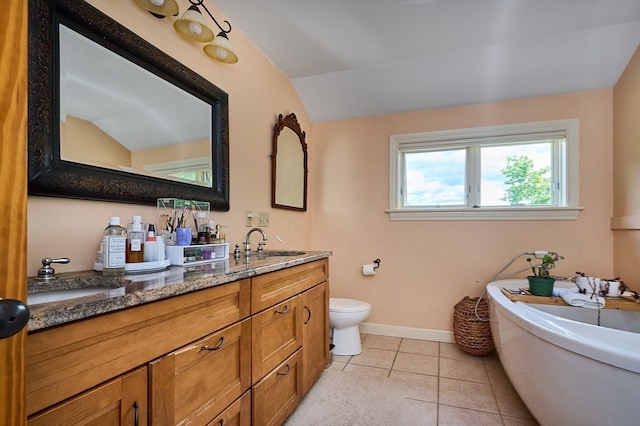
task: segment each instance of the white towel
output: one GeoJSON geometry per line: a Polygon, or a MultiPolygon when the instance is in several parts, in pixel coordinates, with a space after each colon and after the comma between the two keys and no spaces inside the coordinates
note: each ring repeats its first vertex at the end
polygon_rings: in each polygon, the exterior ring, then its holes
{"type": "Polygon", "coordinates": [[[579,289],[576,287],[569,288],[565,287],[554,287],[552,294],[552,295],[556,297],[560,297],[566,294],[571,293],[578,293],[579,289]]]}
{"type": "Polygon", "coordinates": [[[568,293],[560,295],[566,303],[572,306],[594,309],[600,308],[604,308],[605,304],[605,299],[602,297],[591,295],[582,294],[574,292],[568,292],[568,293]]]}

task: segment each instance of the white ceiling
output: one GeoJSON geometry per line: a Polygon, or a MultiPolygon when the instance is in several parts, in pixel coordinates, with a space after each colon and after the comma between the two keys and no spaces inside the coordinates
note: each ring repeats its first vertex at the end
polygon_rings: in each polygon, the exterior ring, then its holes
{"type": "Polygon", "coordinates": [[[210,0],[228,17],[234,28],[229,37],[233,43],[233,32],[241,31],[278,67],[290,78],[313,122],[342,119],[581,91],[612,88],[640,41],[640,0],[210,0]]]}
{"type": "Polygon", "coordinates": [[[65,121],[69,115],[92,123],[128,149],[132,151],[205,139],[209,138],[211,127],[211,107],[201,100],[135,64],[110,51],[61,24],[60,29],[60,120],[65,121]]]}

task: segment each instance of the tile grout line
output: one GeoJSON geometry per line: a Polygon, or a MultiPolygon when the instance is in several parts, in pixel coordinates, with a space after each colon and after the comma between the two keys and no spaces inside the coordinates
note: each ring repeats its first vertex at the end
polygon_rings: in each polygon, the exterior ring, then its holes
{"type": "MultiPolygon", "coordinates": [[[[470,408],[456,405],[442,404],[441,398],[442,372],[443,374],[442,363],[445,360],[458,360],[457,356],[453,353],[448,345],[442,342],[437,342],[436,352],[437,362],[435,377],[435,424],[439,425],[442,420],[441,408],[447,406],[462,410],[473,411],[490,414],[498,415],[497,419],[501,425],[508,424],[505,415],[499,405],[498,400],[499,395],[498,391],[503,386],[500,380],[493,381],[490,376],[490,369],[497,360],[483,358],[481,365],[475,366],[482,369],[487,378],[487,382],[482,381],[468,380],[461,378],[450,378],[457,381],[482,384],[485,383],[489,385],[492,398],[496,408],[496,412],[478,408],[470,408]]],[[[393,372],[405,372],[402,370],[397,370],[397,365],[400,353],[420,355],[432,357],[432,351],[424,352],[420,348],[415,348],[408,342],[406,338],[401,338],[394,350],[390,342],[378,341],[374,339],[369,340],[367,335],[363,341],[363,352],[368,350],[379,351],[386,351],[395,352],[390,366],[387,370],[386,377],[391,378],[393,372]],[[402,350],[403,344],[408,344],[406,350],[402,350]]],[[[346,367],[358,356],[348,356],[345,361],[343,358],[344,363],[340,371],[345,371],[346,367]]],[[[408,373],[430,376],[430,374],[406,371],[408,373]]],[[[367,365],[365,362],[362,367],[377,368],[373,365],[367,365]]],[[[516,415],[515,418],[523,420],[530,420],[516,415]]],[[[357,363],[353,365],[357,367],[361,365],[357,363]]],[[[414,399],[417,401],[424,401],[420,399],[414,399]]]]}
{"type": "Polygon", "coordinates": [[[494,401],[496,405],[496,408],[502,424],[503,425],[505,424],[501,409],[498,403],[498,399],[496,393],[496,391],[488,372],[485,360],[483,359],[482,365],[488,380],[494,401]]]}

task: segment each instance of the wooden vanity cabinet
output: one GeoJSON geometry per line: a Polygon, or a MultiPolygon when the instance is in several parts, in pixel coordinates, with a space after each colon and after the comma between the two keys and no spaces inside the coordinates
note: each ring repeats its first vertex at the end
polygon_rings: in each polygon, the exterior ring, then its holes
{"type": "MultiPolygon", "coordinates": [[[[27,336],[27,415],[32,416],[45,410],[56,410],[56,404],[109,381],[141,366],[146,366],[150,362],[188,344],[249,316],[250,280],[247,279],[170,298],[31,333],[27,336]]],[[[148,411],[147,401],[141,410],[148,411]]]]}
{"type": "Polygon", "coordinates": [[[147,425],[147,367],[142,367],[94,388],[66,401],[51,409],[29,418],[27,425],[32,426],[49,426],[92,425],[96,426],[105,425],[147,425]]]}
{"type": "Polygon", "coordinates": [[[252,400],[253,424],[258,425],[280,425],[299,403],[305,393],[315,382],[324,368],[328,365],[329,343],[328,305],[329,301],[328,270],[328,260],[325,259],[252,278],[252,378],[253,383],[252,400]]]}
{"type": "Polygon", "coordinates": [[[27,339],[27,408],[29,425],[177,425],[279,425],[290,415],[328,363],[329,345],[328,306],[329,301],[328,258],[245,279],[29,333],[27,339]]]}

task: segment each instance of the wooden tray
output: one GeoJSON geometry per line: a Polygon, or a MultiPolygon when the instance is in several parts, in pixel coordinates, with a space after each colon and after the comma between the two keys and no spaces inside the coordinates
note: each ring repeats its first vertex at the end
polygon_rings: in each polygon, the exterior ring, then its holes
{"type": "MultiPolygon", "coordinates": [[[[502,291],[511,301],[519,301],[527,303],[544,304],[550,305],[569,306],[561,297],[555,297],[537,296],[529,294],[511,294],[503,288],[502,291]]],[[[627,297],[623,296],[619,298],[605,298],[606,301],[604,309],[612,309],[625,310],[640,311],[640,303],[636,302],[632,297],[627,297]]]]}

